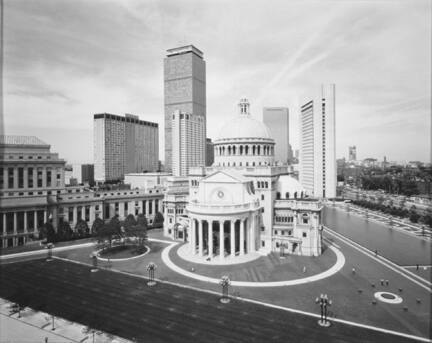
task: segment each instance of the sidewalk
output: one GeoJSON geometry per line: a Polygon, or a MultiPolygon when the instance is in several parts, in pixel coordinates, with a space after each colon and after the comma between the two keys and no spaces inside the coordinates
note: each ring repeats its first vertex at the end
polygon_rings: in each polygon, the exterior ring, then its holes
{"type": "MultiPolygon", "coordinates": [[[[52,330],[52,315],[41,312],[36,312],[29,308],[21,311],[21,318],[18,318],[18,314],[10,315],[9,309],[10,303],[6,300],[0,298],[0,343],[12,343],[61,342],[73,343],[78,342],[88,342],[93,343],[93,331],[80,324],[67,321],[63,319],[55,317],[54,322],[55,330],[52,330]]],[[[130,341],[95,330],[94,339],[95,343],[127,343],[130,341]]]]}

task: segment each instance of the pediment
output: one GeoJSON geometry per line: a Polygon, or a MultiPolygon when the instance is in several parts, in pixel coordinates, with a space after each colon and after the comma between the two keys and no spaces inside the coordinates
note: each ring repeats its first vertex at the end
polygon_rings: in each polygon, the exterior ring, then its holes
{"type": "Polygon", "coordinates": [[[200,182],[209,183],[241,183],[248,182],[248,180],[244,177],[240,175],[229,172],[223,171],[216,171],[216,172],[202,179],[200,182]]]}

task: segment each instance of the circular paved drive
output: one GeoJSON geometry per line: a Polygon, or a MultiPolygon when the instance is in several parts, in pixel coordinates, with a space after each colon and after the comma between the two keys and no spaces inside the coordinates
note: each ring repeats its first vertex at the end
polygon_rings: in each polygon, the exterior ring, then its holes
{"type": "MultiPolygon", "coordinates": [[[[317,281],[326,278],[338,272],[345,264],[345,258],[341,251],[333,246],[328,247],[336,254],[337,260],[333,266],[324,272],[307,277],[298,279],[282,281],[262,282],[257,282],[239,281],[231,280],[231,286],[250,287],[276,287],[297,285],[317,281]]],[[[178,243],[172,243],[162,251],[162,255],[161,256],[164,263],[172,270],[182,275],[201,281],[219,284],[220,279],[213,278],[191,272],[184,269],[178,266],[172,262],[169,256],[171,249],[175,247],[178,243]]]]}

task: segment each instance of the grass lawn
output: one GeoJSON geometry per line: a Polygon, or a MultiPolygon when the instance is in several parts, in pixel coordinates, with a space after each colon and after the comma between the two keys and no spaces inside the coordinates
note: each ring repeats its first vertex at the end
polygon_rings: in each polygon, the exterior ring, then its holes
{"type": "Polygon", "coordinates": [[[327,329],[320,328],[314,318],[236,300],[226,305],[219,304],[218,296],[171,285],[161,284],[151,288],[147,287],[145,280],[105,270],[90,274],[90,267],[58,260],[47,262],[43,260],[30,261],[0,265],[0,296],[11,300],[22,299],[31,307],[38,308],[69,320],[78,322],[129,339],[134,339],[139,342],[324,342],[403,342],[411,340],[336,323],[327,329]]]}

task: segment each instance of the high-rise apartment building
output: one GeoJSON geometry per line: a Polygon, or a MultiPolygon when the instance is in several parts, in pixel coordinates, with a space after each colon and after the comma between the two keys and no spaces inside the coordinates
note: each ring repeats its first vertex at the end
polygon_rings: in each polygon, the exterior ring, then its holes
{"type": "Polygon", "coordinates": [[[351,161],[355,161],[357,160],[356,153],[356,146],[349,146],[349,159],[347,160],[351,161]]]}
{"type": "Polygon", "coordinates": [[[290,158],[289,131],[289,111],[287,107],[263,107],[263,121],[267,126],[270,129],[272,138],[275,140],[275,160],[284,164],[286,164],[290,158]]]}
{"type": "Polygon", "coordinates": [[[88,184],[91,186],[95,185],[94,184],[94,165],[92,164],[85,164],[81,165],[81,183],[84,184],[88,184]]]}
{"type": "Polygon", "coordinates": [[[176,110],[172,116],[171,122],[172,146],[172,171],[174,176],[187,176],[190,167],[205,166],[205,150],[206,146],[205,127],[205,118],[201,115],[186,113],[176,110]]]}
{"type": "Polygon", "coordinates": [[[300,158],[300,181],[303,186],[310,195],[319,198],[331,198],[336,196],[336,169],[335,146],[335,84],[329,85],[322,85],[319,91],[314,97],[308,98],[302,102],[300,118],[301,128],[300,137],[301,141],[300,158]]]}
{"type": "MultiPolygon", "coordinates": [[[[189,45],[167,50],[167,55],[164,61],[164,95],[165,117],[165,171],[172,171],[172,115],[177,110],[182,112],[201,116],[204,121],[204,138],[206,130],[205,122],[206,118],[206,65],[201,51],[192,45],[189,45]]],[[[205,138],[202,149],[205,151],[205,138]]]]}
{"type": "Polygon", "coordinates": [[[106,113],[94,114],[94,169],[95,181],[100,182],[123,179],[125,173],[149,171],[156,171],[158,167],[158,124],[151,122],[140,120],[137,116],[126,114],[125,117],[106,113]]]}
{"type": "Polygon", "coordinates": [[[207,137],[206,142],[206,161],[205,165],[208,166],[212,166],[214,162],[214,145],[211,139],[207,137]]]}

